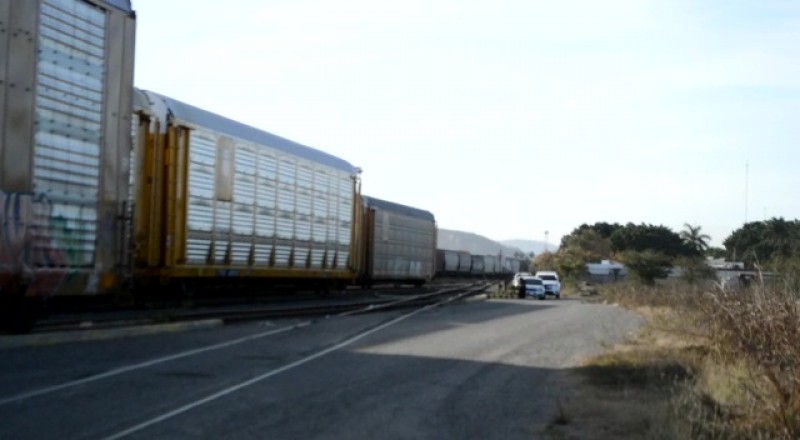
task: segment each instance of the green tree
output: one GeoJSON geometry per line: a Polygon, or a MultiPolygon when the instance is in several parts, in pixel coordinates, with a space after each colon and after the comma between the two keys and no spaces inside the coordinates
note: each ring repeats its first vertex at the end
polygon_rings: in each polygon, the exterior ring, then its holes
{"type": "Polygon", "coordinates": [[[771,251],[765,247],[763,240],[765,227],[764,223],[759,221],[746,223],[741,227],[731,233],[723,242],[728,254],[728,258],[735,261],[744,261],[747,265],[757,261],[765,261],[770,258],[771,251]]]}
{"type": "Polygon", "coordinates": [[[700,255],[695,257],[680,257],[675,260],[675,265],[682,269],[681,278],[690,284],[694,284],[701,281],[712,280],[716,279],[716,273],[714,269],[706,263],[706,261],[700,255]]]}
{"type": "Polygon", "coordinates": [[[749,222],[733,232],[723,242],[728,254],[728,258],[745,262],[749,265],[758,264],[768,264],[774,260],[786,259],[797,256],[800,250],[800,221],[796,220],[788,221],[782,218],[775,218],[765,221],[749,222]]]}
{"type": "Polygon", "coordinates": [[[697,255],[703,255],[708,247],[709,247],[708,242],[711,238],[710,236],[701,232],[701,226],[693,226],[687,223],[684,224],[685,229],[680,233],[680,237],[687,246],[695,251],[697,255]]]}
{"type": "Polygon", "coordinates": [[[562,237],[561,243],[561,247],[565,247],[571,238],[580,234],[585,231],[594,231],[599,237],[607,239],[618,229],[623,227],[617,223],[597,222],[593,225],[583,224],[576,228],[569,234],[562,237]]]}
{"type": "Polygon", "coordinates": [[[610,239],[601,232],[602,228],[598,229],[583,224],[562,240],[562,244],[557,252],[553,257],[553,263],[563,278],[572,280],[582,277],[586,272],[586,263],[599,261],[612,256],[610,239]]]}
{"type": "Polygon", "coordinates": [[[634,276],[638,280],[643,284],[651,286],[655,284],[655,280],[667,277],[672,266],[672,262],[673,258],[661,252],[656,251],[652,249],[647,249],[640,251],[628,250],[621,253],[621,260],[626,267],[634,276]]]}
{"type": "Polygon", "coordinates": [[[643,223],[639,225],[629,223],[621,228],[616,230],[610,237],[612,251],[617,252],[633,251],[640,252],[648,250],[663,254],[669,257],[686,256],[696,255],[694,250],[687,246],[678,234],[666,227],[647,224],[643,223]]]}
{"type": "Polygon", "coordinates": [[[771,251],[770,259],[786,259],[797,255],[800,248],[800,224],[797,220],[791,221],[787,221],[782,218],[773,218],[765,222],[764,236],[764,240],[771,251]]]}
{"type": "Polygon", "coordinates": [[[536,270],[557,270],[555,254],[551,252],[543,252],[536,255],[533,259],[533,265],[536,270]]]}
{"type": "Polygon", "coordinates": [[[598,261],[610,258],[612,254],[611,249],[611,243],[608,237],[604,237],[594,229],[585,229],[570,235],[563,247],[565,249],[570,249],[581,256],[586,262],[598,261]]]}
{"type": "Polygon", "coordinates": [[[720,247],[708,247],[705,252],[705,256],[718,259],[720,258],[724,258],[727,256],[727,252],[724,248],[720,247]]]}
{"type": "Polygon", "coordinates": [[[554,259],[557,270],[563,280],[575,280],[586,274],[586,256],[576,249],[560,248],[554,259]]]}

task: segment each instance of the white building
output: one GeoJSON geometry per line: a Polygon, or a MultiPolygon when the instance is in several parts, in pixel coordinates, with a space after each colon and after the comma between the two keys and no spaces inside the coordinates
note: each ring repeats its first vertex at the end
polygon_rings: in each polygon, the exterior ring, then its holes
{"type": "Polygon", "coordinates": [[[603,260],[598,263],[587,263],[586,267],[589,278],[593,281],[601,283],[619,281],[624,280],[627,275],[627,271],[624,265],[621,263],[609,260],[603,260]]]}

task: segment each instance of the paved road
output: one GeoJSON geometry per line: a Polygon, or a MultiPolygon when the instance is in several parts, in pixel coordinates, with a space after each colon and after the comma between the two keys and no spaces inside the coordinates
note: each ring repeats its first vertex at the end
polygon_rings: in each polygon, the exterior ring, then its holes
{"type": "Polygon", "coordinates": [[[89,439],[120,438],[143,439],[213,438],[256,439],[350,439],[357,438],[438,439],[491,438],[514,439],[546,438],[541,432],[557,413],[559,372],[636,330],[638,318],[616,307],[584,304],[570,301],[472,301],[412,312],[406,311],[324,319],[308,325],[299,321],[269,322],[111,341],[0,350],[0,439],[89,439]]]}

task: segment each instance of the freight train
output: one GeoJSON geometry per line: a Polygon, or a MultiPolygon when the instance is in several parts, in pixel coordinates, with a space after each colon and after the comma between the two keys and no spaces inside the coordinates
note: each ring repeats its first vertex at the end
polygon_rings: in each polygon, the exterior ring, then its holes
{"type": "Polygon", "coordinates": [[[490,275],[515,273],[513,259],[457,253],[458,264],[453,266],[452,251],[436,250],[436,221],[431,212],[361,195],[360,170],[343,159],[153,92],[133,88],[135,15],[129,0],[32,0],[5,2],[0,10],[0,56],[6,62],[0,66],[0,308],[1,323],[12,330],[25,330],[36,317],[43,298],[54,296],[93,296],[133,290],[153,292],[164,286],[206,285],[223,280],[247,280],[260,286],[283,283],[319,289],[390,282],[422,284],[439,275],[490,275]]]}
{"type": "Polygon", "coordinates": [[[474,254],[464,251],[437,249],[436,268],[436,277],[476,278],[489,279],[502,279],[509,278],[517,272],[529,271],[530,259],[511,257],[505,257],[501,254],[495,255],[486,255],[474,254]]]}

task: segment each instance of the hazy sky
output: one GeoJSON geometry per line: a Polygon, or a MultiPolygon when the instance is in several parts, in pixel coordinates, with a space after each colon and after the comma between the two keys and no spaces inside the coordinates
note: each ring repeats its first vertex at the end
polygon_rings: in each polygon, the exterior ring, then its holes
{"type": "Polygon", "coordinates": [[[679,232],[685,222],[701,225],[717,245],[744,221],[776,216],[800,219],[800,2],[772,0],[470,1],[407,0],[402,2],[290,0],[132,0],[138,17],[135,84],[339,156],[362,169],[363,193],[432,211],[440,227],[473,232],[494,239],[543,239],[548,230],[551,244],[580,224],[601,221],[663,224],[679,232]]]}

